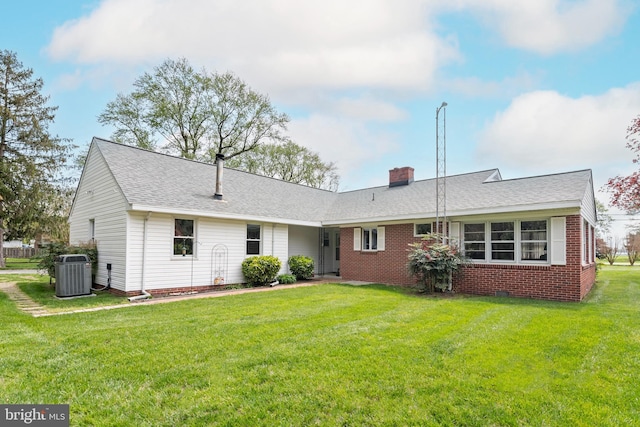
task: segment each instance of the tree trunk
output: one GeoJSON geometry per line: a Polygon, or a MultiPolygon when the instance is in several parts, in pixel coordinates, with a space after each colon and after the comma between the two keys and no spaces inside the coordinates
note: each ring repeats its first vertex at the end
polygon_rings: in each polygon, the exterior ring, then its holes
{"type": "Polygon", "coordinates": [[[1,227],[0,230],[0,268],[2,268],[6,267],[6,264],[4,256],[4,244],[3,246],[4,238],[4,231],[1,227]]]}

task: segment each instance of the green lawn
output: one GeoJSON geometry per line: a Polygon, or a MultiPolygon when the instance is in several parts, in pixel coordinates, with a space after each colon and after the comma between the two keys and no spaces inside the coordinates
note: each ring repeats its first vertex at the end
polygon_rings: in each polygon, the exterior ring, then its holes
{"type": "Polygon", "coordinates": [[[40,260],[39,259],[19,258],[6,258],[5,261],[6,267],[1,269],[12,270],[19,270],[28,269],[33,270],[38,269],[38,264],[40,260]]]}
{"type": "Polygon", "coordinates": [[[461,426],[601,426],[640,425],[640,273],[636,268],[604,266],[589,299],[582,303],[558,303],[506,298],[474,297],[439,298],[416,296],[388,286],[325,285],[156,305],[139,304],[130,308],[41,318],[34,318],[17,311],[13,303],[0,292],[0,400],[4,403],[70,403],[71,425],[90,426],[244,426],[365,425],[414,426],[444,425],[461,426]]]}

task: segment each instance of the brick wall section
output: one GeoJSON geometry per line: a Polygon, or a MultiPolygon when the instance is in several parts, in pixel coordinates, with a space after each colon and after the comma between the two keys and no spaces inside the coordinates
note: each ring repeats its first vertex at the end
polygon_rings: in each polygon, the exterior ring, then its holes
{"type": "MultiPolygon", "coordinates": [[[[581,216],[568,216],[566,224],[567,230],[567,264],[563,266],[540,265],[490,264],[474,264],[465,268],[454,280],[454,288],[455,292],[482,295],[495,295],[506,291],[510,296],[562,301],[581,301],[590,290],[595,280],[595,264],[582,267],[581,256],[581,216]]],[[[400,285],[415,285],[415,280],[406,273],[408,243],[421,241],[413,236],[413,224],[402,224],[385,226],[386,250],[377,252],[362,252],[353,250],[353,228],[342,229],[341,234],[344,249],[341,255],[341,274],[344,280],[359,280],[400,285]]]]}
{"type": "Polygon", "coordinates": [[[371,252],[353,251],[353,245],[354,233],[352,228],[341,228],[341,253],[340,270],[343,280],[357,280],[399,285],[412,285],[416,282],[407,272],[406,266],[408,258],[409,243],[421,241],[413,236],[413,224],[402,224],[385,226],[385,251],[371,252]]]}

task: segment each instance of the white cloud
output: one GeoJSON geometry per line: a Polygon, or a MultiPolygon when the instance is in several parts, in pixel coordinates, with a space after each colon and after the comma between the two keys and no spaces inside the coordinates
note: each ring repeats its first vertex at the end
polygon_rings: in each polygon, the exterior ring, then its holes
{"type": "Polygon", "coordinates": [[[612,89],[601,95],[570,98],[553,91],[537,91],[524,94],[515,98],[506,110],[497,114],[480,135],[477,154],[482,163],[504,165],[513,170],[540,173],[565,171],[573,169],[592,168],[595,164],[604,170],[620,164],[631,164],[632,154],[626,147],[626,129],[640,110],[640,82],[625,87],[612,89]]]}
{"type": "Polygon", "coordinates": [[[526,72],[522,72],[517,75],[504,78],[499,81],[493,81],[483,80],[477,77],[461,78],[456,78],[443,82],[444,87],[454,93],[458,93],[473,98],[500,98],[511,97],[534,88],[540,77],[536,75],[532,75],[526,72]]]}
{"type": "Polygon", "coordinates": [[[366,123],[324,115],[315,114],[305,119],[294,120],[290,123],[289,130],[293,140],[298,142],[312,150],[319,153],[323,160],[335,162],[343,182],[358,181],[351,175],[355,172],[360,171],[369,162],[376,161],[382,158],[387,154],[397,150],[399,145],[394,134],[379,132],[374,132],[367,128],[366,123]]]}
{"type": "Polygon", "coordinates": [[[578,1],[556,0],[517,1],[509,0],[459,0],[458,7],[467,7],[479,13],[489,26],[501,34],[507,44],[514,47],[543,54],[551,54],[559,52],[579,50],[591,45],[620,30],[629,11],[628,3],[620,0],[588,0],[578,1]]]}
{"type": "Polygon", "coordinates": [[[436,67],[457,56],[456,46],[438,37],[431,31],[427,9],[420,0],[387,1],[377,0],[302,2],[291,0],[214,1],[204,0],[105,0],[89,15],[67,23],[56,29],[47,51],[55,60],[69,59],[86,64],[116,63],[127,64],[183,56],[210,69],[232,70],[247,80],[268,88],[314,86],[333,88],[376,86],[386,88],[429,88],[436,67]]]}
{"type": "Polygon", "coordinates": [[[332,109],[338,116],[342,116],[352,118],[359,120],[369,120],[379,122],[394,122],[406,119],[408,116],[407,112],[402,110],[393,104],[379,100],[369,96],[358,98],[342,98],[336,101],[332,109]]]}

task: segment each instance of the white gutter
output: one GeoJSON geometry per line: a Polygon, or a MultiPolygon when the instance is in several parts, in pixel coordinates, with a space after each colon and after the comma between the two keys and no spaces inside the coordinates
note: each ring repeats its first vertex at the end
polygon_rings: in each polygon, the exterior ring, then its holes
{"type": "MultiPolygon", "coordinates": [[[[152,211],[155,213],[174,215],[182,215],[209,218],[247,221],[258,223],[271,223],[291,225],[296,225],[314,227],[321,227],[323,223],[319,220],[315,221],[307,220],[301,220],[260,216],[254,215],[249,215],[234,213],[222,213],[209,211],[167,208],[161,208],[145,205],[129,204],[129,211],[152,211]]],[[[226,203],[224,199],[216,203],[226,203]]]]}
{"type": "MultiPolygon", "coordinates": [[[[471,216],[493,214],[504,214],[539,211],[550,211],[562,209],[571,209],[580,208],[580,201],[568,201],[564,202],[555,202],[532,205],[519,205],[500,207],[451,211],[446,212],[448,218],[463,216],[471,216]]],[[[435,212],[417,212],[401,215],[393,215],[373,217],[353,218],[341,220],[331,220],[323,221],[322,225],[327,227],[336,226],[345,226],[363,224],[374,224],[386,222],[411,221],[420,218],[435,218],[435,212]]]]}
{"type": "Polygon", "coordinates": [[[146,262],[147,240],[147,223],[152,213],[153,212],[149,211],[146,216],[144,220],[143,233],[143,243],[142,260],[141,283],[141,295],[133,296],[128,298],[129,302],[133,301],[150,298],[152,296],[145,289],[145,280],[146,262]]]}

